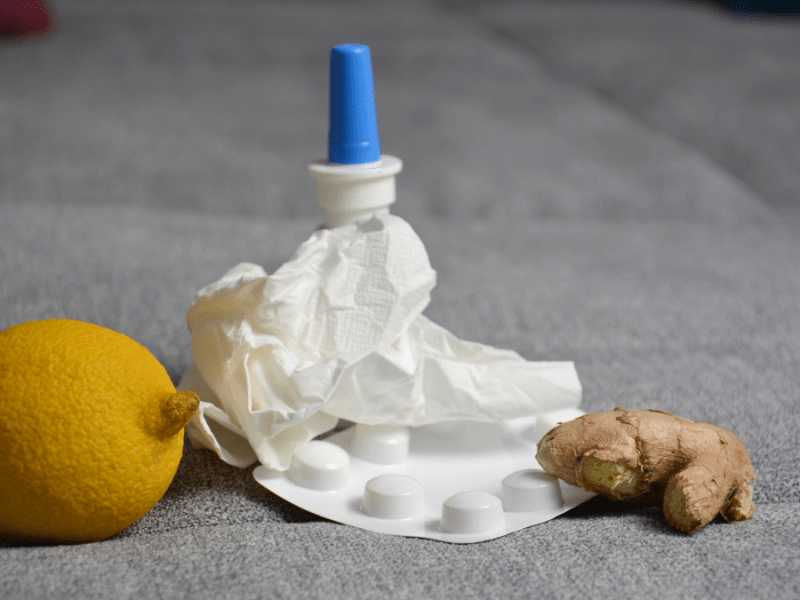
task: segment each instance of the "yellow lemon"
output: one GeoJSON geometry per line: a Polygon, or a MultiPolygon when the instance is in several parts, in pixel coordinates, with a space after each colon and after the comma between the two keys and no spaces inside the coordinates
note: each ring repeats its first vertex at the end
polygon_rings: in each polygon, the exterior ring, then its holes
{"type": "Polygon", "coordinates": [[[0,333],[0,537],[32,541],[72,543],[106,539],[140,519],[161,499],[175,475],[183,450],[183,429],[199,405],[197,396],[191,392],[177,393],[164,367],[145,347],[125,335],[97,325],[74,320],[56,319],[24,323],[0,333]]]}

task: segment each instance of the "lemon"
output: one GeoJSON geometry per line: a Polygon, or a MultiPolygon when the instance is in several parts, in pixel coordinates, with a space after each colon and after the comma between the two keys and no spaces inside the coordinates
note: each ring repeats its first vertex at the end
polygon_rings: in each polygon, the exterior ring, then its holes
{"type": "Polygon", "coordinates": [[[198,397],[191,392],[177,393],[164,367],[145,347],[123,334],[91,323],[62,319],[26,322],[0,333],[0,537],[39,542],[75,543],[104,540],[140,519],[161,499],[174,477],[182,455],[183,429],[198,406],[198,397]]]}

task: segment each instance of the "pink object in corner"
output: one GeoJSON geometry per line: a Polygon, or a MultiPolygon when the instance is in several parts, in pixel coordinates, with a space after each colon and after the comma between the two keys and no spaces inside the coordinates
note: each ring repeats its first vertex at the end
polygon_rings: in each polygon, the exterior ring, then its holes
{"type": "Polygon", "coordinates": [[[25,36],[43,36],[50,32],[54,24],[54,14],[50,6],[43,0],[0,0],[0,39],[8,37],[25,36]]]}

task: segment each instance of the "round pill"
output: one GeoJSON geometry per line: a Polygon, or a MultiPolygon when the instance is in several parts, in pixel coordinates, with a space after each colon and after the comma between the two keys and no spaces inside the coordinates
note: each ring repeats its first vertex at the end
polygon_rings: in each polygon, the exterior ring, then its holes
{"type": "Polygon", "coordinates": [[[554,509],[559,509],[564,503],[560,486],[557,478],[547,473],[531,469],[515,472],[503,479],[502,484],[502,502],[504,510],[508,512],[530,512],[554,509]]]}
{"type": "Polygon", "coordinates": [[[500,498],[487,493],[475,491],[467,491],[452,496],[445,501],[442,508],[441,528],[443,532],[455,534],[477,534],[490,532],[505,528],[505,519],[500,498]]]}
{"type": "Polygon", "coordinates": [[[384,519],[405,519],[412,518],[421,514],[424,508],[423,488],[419,482],[412,478],[401,474],[390,473],[371,478],[366,484],[362,502],[362,508],[365,513],[371,516],[384,519]]]}
{"type": "Polygon", "coordinates": [[[289,478],[298,485],[310,489],[320,491],[333,491],[345,488],[348,482],[349,455],[340,447],[326,441],[310,441],[292,456],[288,472],[289,478]]]}
{"type": "Polygon", "coordinates": [[[400,464],[406,460],[409,452],[410,432],[408,428],[403,426],[356,424],[354,431],[350,449],[353,455],[372,463],[381,464],[400,464]]]}

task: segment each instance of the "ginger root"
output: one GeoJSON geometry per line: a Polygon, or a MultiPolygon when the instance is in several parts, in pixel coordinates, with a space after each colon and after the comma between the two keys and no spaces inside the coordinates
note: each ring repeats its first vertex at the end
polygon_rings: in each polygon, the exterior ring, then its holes
{"type": "Polygon", "coordinates": [[[673,528],[686,533],[693,533],[708,524],[719,514],[730,523],[750,519],[754,513],[751,483],[756,476],[745,445],[730,431],[709,423],[700,423],[659,411],[633,411],[617,408],[612,411],[589,414],[559,425],[546,434],[539,443],[536,459],[547,472],[567,482],[611,499],[663,504],[666,520],[673,528]]]}

